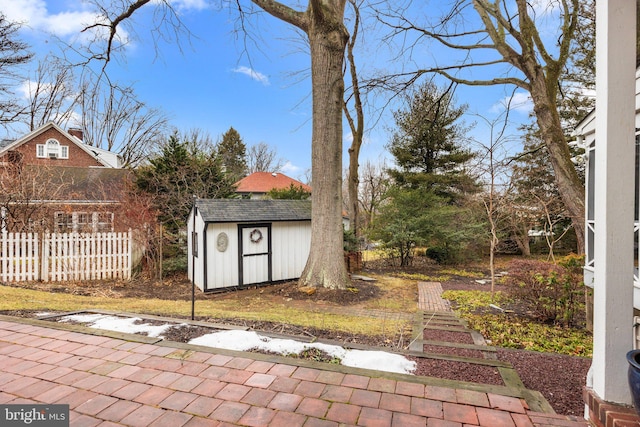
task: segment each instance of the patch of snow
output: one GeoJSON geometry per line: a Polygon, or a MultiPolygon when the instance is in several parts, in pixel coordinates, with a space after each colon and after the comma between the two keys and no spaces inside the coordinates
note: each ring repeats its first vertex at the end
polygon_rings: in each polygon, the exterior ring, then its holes
{"type": "Polygon", "coordinates": [[[55,314],[51,312],[39,312],[34,315],[37,317],[43,317],[55,314]]]}
{"type": "MultiPolygon", "coordinates": [[[[289,339],[272,338],[260,335],[253,331],[230,330],[207,334],[193,339],[188,343],[210,347],[241,351],[246,351],[254,348],[283,355],[292,354],[299,354],[307,349],[314,348],[320,350],[341,361],[341,365],[353,367],[406,374],[412,374],[416,368],[416,363],[401,355],[382,351],[346,349],[340,346],[331,345],[320,343],[304,343],[289,339]]],[[[91,328],[102,329],[125,333],[140,334],[162,338],[162,334],[172,327],[186,327],[188,324],[165,324],[156,326],[144,323],[135,324],[143,319],[135,317],[127,318],[101,314],[78,314],[61,317],[60,322],[67,322],[71,321],[85,324],[91,328]]]]}
{"type": "Polygon", "coordinates": [[[414,373],[416,366],[414,362],[401,355],[380,351],[358,350],[346,349],[340,346],[317,343],[302,343],[294,340],[273,338],[262,336],[252,331],[234,331],[217,332],[205,335],[193,339],[188,343],[197,345],[241,351],[246,351],[253,348],[281,354],[299,354],[307,349],[313,348],[323,351],[331,356],[341,360],[341,364],[345,366],[407,374],[414,373]]]}
{"type": "MultiPolygon", "coordinates": [[[[85,324],[92,328],[109,330],[119,332],[137,334],[144,334],[151,337],[157,337],[162,338],[162,334],[175,325],[169,324],[157,325],[153,325],[146,323],[142,323],[136,324],[136,322],[142,322],[141,318],[134,317],[130,318],[124,318],[115,316],[99,314],[79,314],[66,316],[60,319],[60,322],[67,322],[72,321],[85,324]]],[[[182,327],[184,324],[180,324],[182,327]]]]}

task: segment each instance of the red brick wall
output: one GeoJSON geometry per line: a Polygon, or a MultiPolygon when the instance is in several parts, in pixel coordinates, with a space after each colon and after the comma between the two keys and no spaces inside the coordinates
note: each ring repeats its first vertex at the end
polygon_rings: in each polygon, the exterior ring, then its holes
{"type": "Polygon", "coordinates": [[[103,166],[103,165],[73,142],[64,136],[54,128],[50,128],[32,139],[15,148],[15,151],[21,152],[23,156],[22,161],[24,165],[43,165],[66,166],[86,167],[93,166],[103,166]],[[36,158],[36,144],[45,144],[49,138],[57,139],[61,146],[68,146],[68,159],[62,159],[36,158]]]}

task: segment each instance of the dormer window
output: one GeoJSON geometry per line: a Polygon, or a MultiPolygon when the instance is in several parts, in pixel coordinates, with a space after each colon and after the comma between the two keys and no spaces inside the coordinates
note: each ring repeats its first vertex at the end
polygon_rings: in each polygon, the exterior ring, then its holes
{"type": "Polygon", "coordinates": [[[45,144],[36,144],[36,156],[39,158],[64,159],[68,159],[68,146],[59,145],[61,144],[57,140],[53,139],[48,139],[45,144]]]}

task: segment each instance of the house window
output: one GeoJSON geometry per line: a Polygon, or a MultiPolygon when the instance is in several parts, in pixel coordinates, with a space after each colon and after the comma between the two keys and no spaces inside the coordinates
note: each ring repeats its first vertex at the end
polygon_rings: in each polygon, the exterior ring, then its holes
{"type": "Polygon", "coordinates": [[[95,222],[94,231],[99,232],[109,232],[113,231],[113,221],[114,215],[110,212],[94,212],[94,218],[95,222]]]}
{"type": "Polygon", "coordinates": [[[93,227],[92,222],[92,214],[85,212],[76,212],[75,215],[75,225],[76,231],[83,232],[91,232],[93,227]]]}
{"type": "Polygon", "coordinates": [[[59,158],[64,159],[68,159],[68,146],[62,146],[57,140],[53,139],[49,139],[45,144],[36,144],[36,158],[50,158],[55,159],[59,158]]]}
{"type": "Polygon", "coordinates": [[[72,230],[73,226],[73,215],[68,213],[62,212],[56,212],[54,215],[54,224],[56,232],[67,232],[72,230]]]}

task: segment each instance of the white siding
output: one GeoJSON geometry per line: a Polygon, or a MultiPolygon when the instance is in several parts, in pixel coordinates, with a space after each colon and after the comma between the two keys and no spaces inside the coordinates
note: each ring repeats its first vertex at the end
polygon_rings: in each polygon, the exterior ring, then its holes
{"type": "Polygon", "coordinates": [[[204,277],[203,273],[204,267],[204,260],[203,231],[204,223],[200,215],[196,215],[195,226],[195,230],[197,234],[197,242],[198,246],[197,251],[197,256],[194,257],[192,251],[193,248],[192,243],[192,234],[194,225],[193,216],[193,209],[188,218],[188,231],[187,235],[188,253],[188,276],[191,281],[194,269],[191,261],[195,261],[195,285],[203,291],[204,281],[204,277]]]}
{"type": "Polygon", "coordinates": [[[275,281],[293,279],[299,278],[306,264],[310,249],[311,233],[311,224],[309,220],[302,222],[274,222],[272,225],[272,279],[275,281]]]}
{"type": "MultiPolygon", "coordinates": [[[[246,228],[242,227],[242,253],[243,275],[242,285],[258,283],[264,283],[269,281],[269,256],[268,254],[269,228],[265,226],[259,227],[250,226],[246,228]],[[259,233],[262,237],[257,241],[252,241],[251,236],[253,232],[259,233]]],[[[258,240],[258,234],[254,238],[258,240]]]]}
{"type": "Polygon", "coordinates": [[[207,290],[233,286],[237,286],[239,283],[238,270],[239,266],[238,261],[238,229],[236,223],[222,223],[220,224],[209,224],[207,230],[207,255],[208,259],[207,270],[207,290]],[[226,251],[220,252],[217,247],[217,240],[220,233],[226,233],[228,240],[228,245],[226,251]]]}

